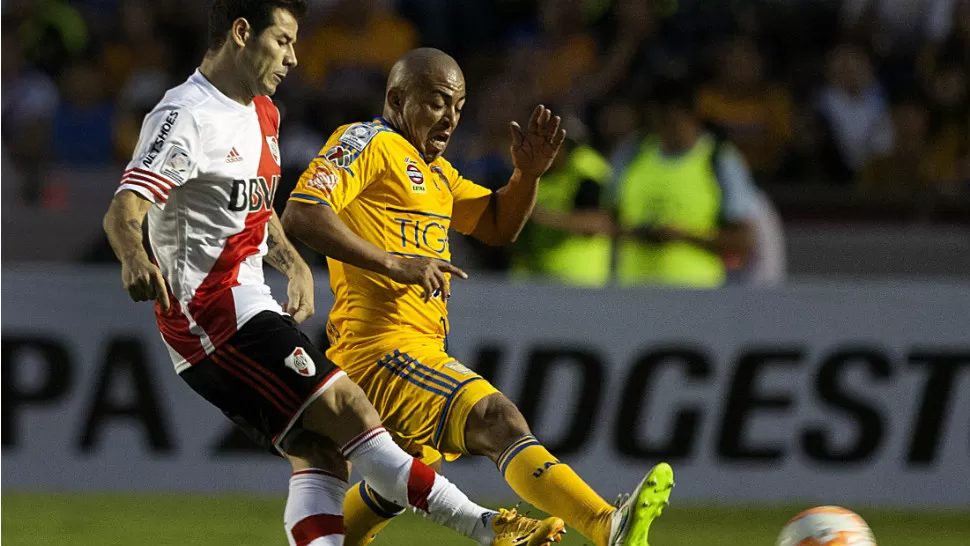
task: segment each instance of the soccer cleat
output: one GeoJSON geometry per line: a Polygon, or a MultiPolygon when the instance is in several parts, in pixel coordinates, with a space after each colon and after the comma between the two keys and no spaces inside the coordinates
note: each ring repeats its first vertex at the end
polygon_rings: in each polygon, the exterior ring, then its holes
{"type": "Polygon", "coordinates": [[[557,517],[550,517],[540,521],[518,514],[514,508],[510,510],[500,509],[498,514],[493,517],[491,524],[495,537],[492,542],[492,546],[544,546],[561,541],[565,525],[563,520],[557,517]]]}
{"type": "Polygon", "coordinates": [[[618,504],[618,508],[614,513],[608,546],[648,546],[648,536],[650,525],[662,512],[669,503],[669,496],[674,485],[672,468],[666,463],[660,463],[651,470],[632,493],[625,500],[618,504]]]}

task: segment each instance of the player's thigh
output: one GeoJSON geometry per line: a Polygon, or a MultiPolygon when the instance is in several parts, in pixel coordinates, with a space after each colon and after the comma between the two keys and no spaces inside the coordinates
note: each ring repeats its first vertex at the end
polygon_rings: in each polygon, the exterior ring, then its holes
{"type": "Polygon", "coordinates": [[[384,425],[392,434],[407,443],[430,447],[444,453],[449,460],[467,452],[464,446],[464,424],[474,404],[490,394],[498,392],[491,384],[436,346],[410,344],[391,349],[373,352],[340,361],[341,366],[364,391],[377,410],[384,425]]]}
{"type": "Polygon", "coordinates": [[[290,432],[300,429],[302,411],[341,378],[349,382],[341,371],[318,350],[289,317],[266,311],[252,318],[226,342],[222,344],[200,362],[182,372],[181,376],[194,390],[219,409],[260,445],[281,453],[285,451],[290,432]]]}

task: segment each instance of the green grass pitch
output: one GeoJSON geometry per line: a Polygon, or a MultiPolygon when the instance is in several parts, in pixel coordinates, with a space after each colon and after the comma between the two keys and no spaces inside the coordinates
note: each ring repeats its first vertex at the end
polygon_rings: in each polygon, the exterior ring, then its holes
{"type": "MultiPolygon", "coordinates": [[[[51,544],[69,544],[73,546],[130,546],[134,544],[158,546],[261,546],[286,544],[282,531],[283,498],[233,495],[90,494],[37,494],[3,493],[2,498],[2,542],[4,546],[51,544]]],[[[674,504],[654,525],[650,536],[652,546],[773,546],[777,534],[786,521],[805,506],[761,508],[737,508],[674,504]]],[[[880,546],[970,546],[970,512],[925,512],[866,510],[857,508],[873,529],[880,546]]],[[[411,514],[391,524],[375,542],[375,546],[468,545],[472,543],[411,514]]],[[[579,546],[588,542],[571,530],[562,546],[579,546]]]]}

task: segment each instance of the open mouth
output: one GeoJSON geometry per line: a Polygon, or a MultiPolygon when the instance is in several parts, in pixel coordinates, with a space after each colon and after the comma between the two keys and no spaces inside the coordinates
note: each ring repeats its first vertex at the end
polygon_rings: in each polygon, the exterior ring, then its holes
{"type": "Polygon", "coordinates": [[[446,146],[451,135],[447,133],[442,133],[431,136],[430,141],[438,147],[443,148],[446,146]]]}

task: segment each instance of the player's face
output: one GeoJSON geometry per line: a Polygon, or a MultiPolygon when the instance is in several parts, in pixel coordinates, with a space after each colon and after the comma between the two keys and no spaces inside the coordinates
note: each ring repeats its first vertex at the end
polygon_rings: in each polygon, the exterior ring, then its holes
{"type": "Polygon", "coordinates": [[[251,84],[256,95],[273,95],[277,88],[289,71],[298,64],[294,48],[298,29],[298,22],[288,10],[276,9],[273,18],[273,23],[260,34],[250,39],[243,50],[250,72],[251,84]]]}
{"type": "Polygon", "coordinates": [[[404,135],[422,154],[427,162],[433,161],[444,152],[457,125],[465,102],[465,84],[463,76],[458,69],[441,70],[420,82],[415,82],[404,102],[402,121],[404,135]]]}

